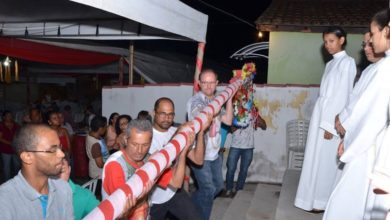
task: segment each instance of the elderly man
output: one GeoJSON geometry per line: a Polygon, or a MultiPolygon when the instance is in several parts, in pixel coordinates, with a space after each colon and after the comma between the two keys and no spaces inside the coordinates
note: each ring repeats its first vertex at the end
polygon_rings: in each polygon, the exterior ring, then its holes
{"type": "MultiPolygon", "coordinates": [[[[153,190],[150,201],[153,204],[151,208],[150,215],[152,220],[158,219],[165,220],[168,213],[176,217],[177,219],[196,220],[200,219],[200,215],[198,211],[188,195],[183,189],[180,189],[185,178],[185,160],[181,160],[182,163],[176,163],[174,167],[166,172],[162,177],[161,181],[167,183],[157,185],[153,190]],[[166,178],[166,182],[162,180],[166,178]]],[[[178,129],[172,126],[175,114],[175,110],[173,101],[166,97],[162,97],[155,102],[153,114],[154,118],[153,123],[153,138],[149,153],[152,154],[164,148],[164,147],[174,135],[178,129]]],[[[209,127],[206,124],[198,134],[196,147],[188,151],[187,157],[195,164],[202,165],[204,157],[204,131],[209,127]]],[[[210,114],[209,122],[210,124],[212,116],[210,114]]]]}
{"type": "MultiPolygon", "coordinates": [[[[203,166],[191,166],[192,170],[198,184],[198,190],[193,195],[193,201],[202,212],[203,216],[203,219],[208,220],[210,216],[214,197],[223,189],[222,164],[222,156],[219,155],[221,139],[220,131],[221,123],[222,122],[227,125],[231,125],[233,117],[232,97],[226,102],[226,111],[218,114],[215,116],[209,130],[205,135],[204,141],[206,146],[205,151],[204,163],[203,166]]],[[[218,85],[217,74],[213,71],[209,69],[201,72],[199,76],[200,86],[201,91],[191,97],[187,104],[187,109],[188,119],[191,120],[211,102],[214,99],[217,83],[218,85]]]]}
{"type": "Polygon", "coordinates": [[[56,131],[44,125],[37,125],[31,124],[24,127],[20,130],[14,141],[14,147],[22,162],[21,169],[17,176],[0,186],[0,211],[2,219],[65,219],[63,220],[73,219],[72,192],[68,183],[63,180],[51,178],[58,176],[61,172],[64,155],[61,149],[60,141],[56,131]]]}
{"type": "MultiPolygon", "coordinates": [[[[140,168],[147,161],[147,154],[151,145],[153,132],[152,131],[152,126],[149,120],[143,120],[137,119],[130,122],[126,131],[126,147],[110,156],[103,169],[103,184],[102,191],[103,199],[105,199],[116,190],[124,185],[129,178],[135,173],[136,169],[140,168]]],[[[136,208],[130,209],[128,215],[129,219],[146,219],[148,214],[148,202],[146,196],[142,196],[137,202],[136,208]]],[[[186,155],[188,151],[189,146],[192,145],[193,139],[191,138],[179,157],[178,163],[184,164],[186,155]]],[[[145,192],[149,191],[151,185],[146,187],[145,192]]],[[[187,133],[189,137],[192,135],[187,133]]]]}

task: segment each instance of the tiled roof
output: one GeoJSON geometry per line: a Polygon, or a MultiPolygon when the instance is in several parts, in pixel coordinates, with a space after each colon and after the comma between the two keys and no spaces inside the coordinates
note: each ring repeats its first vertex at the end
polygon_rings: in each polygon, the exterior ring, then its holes
{"type": "Polygon", "coordinates": [[[283,31],[306,32],[322,32],[325,26],[338,25],[344,28],[349,33],[362,33],[368,29],[371,17],[377,12],[389,6],[389,2],[386,0],[365,0],[367,1],[360,0],[344,1],[340,0],[336,1],[327,0],[329,1],[287,0],[274,0],[266,10],[256,21],[257,29],[265,31],[283,31]]]}

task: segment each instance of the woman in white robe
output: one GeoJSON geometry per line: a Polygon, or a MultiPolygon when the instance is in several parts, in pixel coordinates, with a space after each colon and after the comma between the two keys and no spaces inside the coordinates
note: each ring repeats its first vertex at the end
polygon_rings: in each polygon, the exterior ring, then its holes
{"type": "Polygon", "coordinates": [[[344,107],[348,100],[349,95],[353,87],[353,83],[356,73],[356,67],[354,59],[346,54],[343,48],[346,43],[346,33],[339,27],[330,27],[323,33],[324,47],[334,58],[326,64],[325,71],[322,77],[320,88],[319,97],[316,102],[311,118],[302,171],[295,201],[295,206],[308,211],[315,210],[324,210],[333,186],[338,167],[337,158],[337,147],[339,143],[339,138],[334,126],[334,118],[344,107]]]}
{"type": "MultiPolygon", "coordinates": [[[[345,128],[344,149],[340,148],[340,160],[345,163],[342,175],[340,180],[332,193],[324,215],[324,219],[346,219],[355,220],[370,219],[372,214],[374,199],[374,195],[370,186],[369,175],[372,171],[373,166],[377,156],[377,152],[380,151],[379,147],[382,141],[389,117],[388,107],[390,98],[390,58],[386,57],[375,64],[371,70],[376,72],[364,91],[356,101],[347,118],[341,121],[342,126],[345,128]]],[[[376,53],[382,53],[387,49],[380,49],[378,39],[374,40],[373,27],[372,23],[371,30],[373,48],[376,53]]]]}

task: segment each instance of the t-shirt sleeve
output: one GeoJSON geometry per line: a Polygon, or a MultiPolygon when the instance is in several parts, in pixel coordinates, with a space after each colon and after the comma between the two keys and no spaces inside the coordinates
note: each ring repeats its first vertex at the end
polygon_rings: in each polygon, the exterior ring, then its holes
{"type": "Polygon", "coordinates": [[[92,157],[95,159],[95,158],[102,157],[101,148],[100,149],[100,145],[97,141],[97,143],[93,144],[91,150],[92,157]]]}
{"type": "Polygon", "coordinates": [[[110,195],[117,189],[125,184],[125,178],[123,170],[121,166],[118,162],[112,161],[105,165],[104,172],[104,179],[102,180],[103,186],[104,189],[107,194],[110,195]]]}
{"type": "Polygon", "coordinates": [[[86,202],[84,212],[82,218],[89,214],[90,212],[98,206],[100,202],[96,198],[92,193],[91,191],[84,189],[82,190],[85,190],[84,197],[85,195],[86,202]]]}
{"type": "Polygon", "coordinates": [[[165,189],[167,188],[172,178],[173,174],[172,170],[173,169],[169,168],[164,171],[164,172],[160,177],[157,182],[157,185],[162,188],[165,189]]]}

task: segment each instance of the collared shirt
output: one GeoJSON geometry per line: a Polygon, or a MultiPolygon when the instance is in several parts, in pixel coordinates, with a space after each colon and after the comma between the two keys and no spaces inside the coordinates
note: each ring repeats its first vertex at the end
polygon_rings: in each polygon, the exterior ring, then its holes
{"type": "MultiPolygon", "coordinates": [[[[218,154],[220,149],[221,141],[220,128],[221,130],[221,122],[220,117],[225,113],[221,111],[217,117],[215,117],[207,132],[205,136],[205,156],[204,160],[213,161],[218,158],[218,154]]],[[[205,107],[213,100],[208,98],[203,92],[199,92],[191,97],[187,103],[187,112],[189,120],[193,120],[203,109],[205,107]]]]}
{"type": "Polygon", "coordinates": [[[49,178],[48,183],[49,188],[48,201],[46,212],[46,218],[44,218],[40,198],[42,195],[35,190],[26,180],[20,170],[18,175],[0,186],[0,211],[1,219],[31,219],[64,220],[73,219],[72,192],[68,183],[60,179],[53,179],[49,178]]]}

